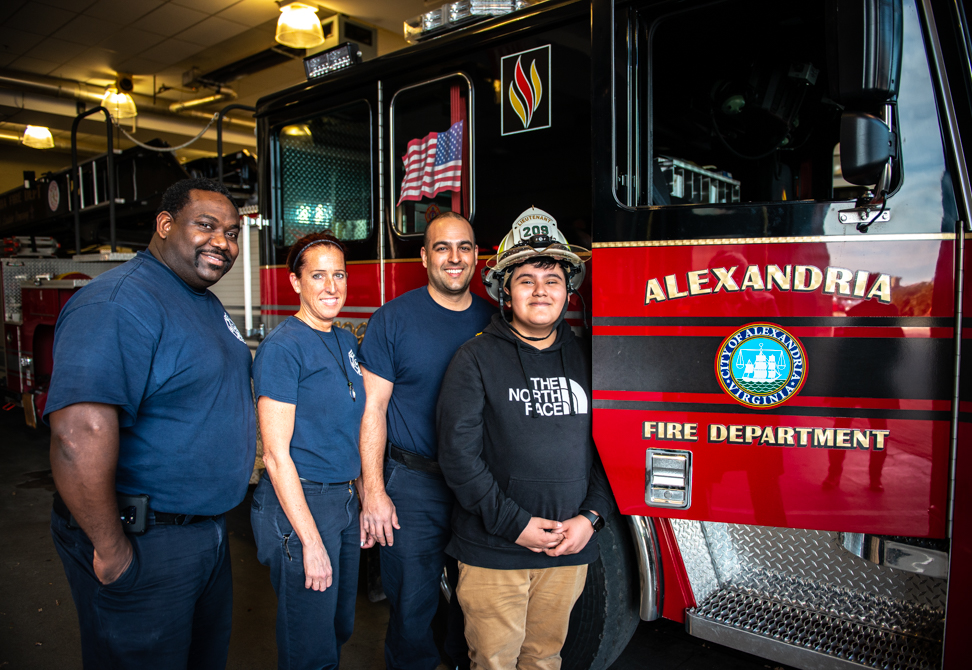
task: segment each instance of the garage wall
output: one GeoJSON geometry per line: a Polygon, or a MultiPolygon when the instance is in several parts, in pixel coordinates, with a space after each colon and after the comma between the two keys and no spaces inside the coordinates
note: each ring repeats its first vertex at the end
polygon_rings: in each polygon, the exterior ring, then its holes
{"type": "MultiPolygon", "coordinates": [[[[244,324],[244,280],[242,248],[240,254],[232,269],[218,282],[210,289],[220,300],[241,333],[245,335],[244,324]]],[[[250,237],[251,269],[251,285],[253,305],[253,327],[257,329],[260,319],[260,312],[261,304],[259,280],[259,230],[254,226],[248,226],[247,230],[250,237]]]]}

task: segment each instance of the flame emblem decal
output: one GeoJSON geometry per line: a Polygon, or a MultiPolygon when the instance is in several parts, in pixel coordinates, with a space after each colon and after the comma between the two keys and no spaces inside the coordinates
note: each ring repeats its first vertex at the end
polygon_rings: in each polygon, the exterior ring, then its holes
{"type": "Polygon", "coordinates": [[[517,57],[514,73],[514,81],[510,83],[508,94],[512,108],[523,123],[524,128],[529,128],[534,112],[538,109],[543,93],[543,87],[536,66],[535,58],[530,65],[530,79],[528,80],[522,66],[521,57],[517,57]]]}
{"type": "Polygon", "coordinates": [[[500,134],[504,136],[547,129],[552,125],[552,99],[554,95],[552,61],[552,45],[548,44],[503,56],[500,61],[500,77],[496,84],[497,102],[500,106],[500,134]]]}

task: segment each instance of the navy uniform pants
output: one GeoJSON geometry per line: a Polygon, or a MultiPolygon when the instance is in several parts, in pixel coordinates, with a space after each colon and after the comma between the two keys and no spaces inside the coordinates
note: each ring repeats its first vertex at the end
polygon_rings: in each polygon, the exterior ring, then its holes
{"type": "MultiPolygon", "coordinates": [[[[386,491],[394,503],[401,529],[394,530],[394,544],[380,548],[380,559],[382,584],[391,608],[385,643],[385,659],[388,670],[433,670],[442,662],[433,638],[431,623],[439,604],[440,580],[446,559],[445,548],[451,536],[451,516],[455,497],[442,477],[410,469],[395,460],[387,459],[384,472],[386,491]]],[[[457,599],[453,598],[454,607],[450,607],[450,623],[445,646],[446,653],[456,662],[468,667],[465,642],[462,636],[462,616],[457,599]]]]}
{"type": "Polygon", "coordinates": [[[133,669],[143,670],[189,668],[209,669],[225,667],[228,655],[232,612],[232,578],[225,517],[182,526],[150,526],[144,535],[128,535],[133,547],[133,561],[123,574],[109,585],[102,585],[95,576],[92,565],[94,547],[82,530],[69,528],[65,519],[52,511],[51,530],[56,549],[61,557],[78,613],[81,632],[83,667],[88,670],[133,669]]]}
{"type": "Polygon", "coordinates": [[[278,599],[276,633],[279,668],[283,670],[338,669],[341,648],[353,631],[360,554],[359,507],[356,490],[347,483],[341,485],[301,482],[307,506],[315,521],[332,567],[332,585],[321,592],[306,588],[302,545],[280,504],[269,478],[264,474],[254,494],[251,510],[251,521],[260,562],[270,568],[272,584],[278,599]]]}

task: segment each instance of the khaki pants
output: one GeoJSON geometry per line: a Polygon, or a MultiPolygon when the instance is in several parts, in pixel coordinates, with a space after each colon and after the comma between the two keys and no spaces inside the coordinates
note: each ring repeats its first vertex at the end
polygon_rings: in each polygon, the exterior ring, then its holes
{"type": "Polygon", "coordinates": [[[560,653],[566,638],[571,610],[584,589],[587,573],[587,565],[541,569],[497,570],[474,567],[460,562],[457,595],[465,617],[465,635],[468,643],[472,669],[499,670],[559,670],[561,663],[560,653]]]}

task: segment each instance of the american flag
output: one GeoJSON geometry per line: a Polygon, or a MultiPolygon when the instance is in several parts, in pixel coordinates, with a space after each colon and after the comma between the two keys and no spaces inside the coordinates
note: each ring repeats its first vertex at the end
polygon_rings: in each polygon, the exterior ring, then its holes
{"type": "Polygon", "coordinates": [[[451,126],[449,130],[441,133],[432,132],[423,138],[410,141],[407,146],[407,152],[403,159],[405,168],[405,174],[402,184],[399,205],[404,201],[409,200],[420,201],[424,196],[433,197],[442,191],[457,191],[461,189],[463,121],[458,121],[451,126]]]}

